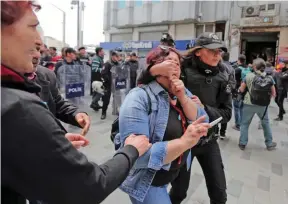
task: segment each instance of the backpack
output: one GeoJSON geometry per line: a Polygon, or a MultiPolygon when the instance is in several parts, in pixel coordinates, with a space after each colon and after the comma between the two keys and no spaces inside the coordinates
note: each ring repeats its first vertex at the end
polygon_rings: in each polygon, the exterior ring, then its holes
{"type": "MultiPolygon", "coordinates": [[[[115,136],[119,133],[119,117],[117,117],[115,121],[112,124],[111,132],[110,137],[111,141],[114,143],[115,136]]],[[[148,99],[148,108],[149,106],[148,113],[148,117],[151,114],[152,110],[152,104],[151,99],[146,89],[141,86],[138,87],[142,89],[143,89],[147,95],[148,99]]],[[[119,145],[115,145],[115,149],[117,149],[121,146],[119,145]]]]}
{"type": "Polygon", "coordinates": [[[263,75],[256,74],[254,78],[253,78],[251,90],[250,92],[248,88],[248,91],[250,95],[251,103],[255,105],[264,106],[268,107],[270,103],[271,97],[271,87],[273,86],[273,82],[272,81],[271,76],[265,75],[267,76],[261,76],[263,75]]]}
{"type": "Polygon", "coordinates": [[[249,67],[245,68],[241,66],[239,67],[241,70],[241,80],[243,81],[245,78],[247,74],[251,72],[251,69],[249,67]]]}

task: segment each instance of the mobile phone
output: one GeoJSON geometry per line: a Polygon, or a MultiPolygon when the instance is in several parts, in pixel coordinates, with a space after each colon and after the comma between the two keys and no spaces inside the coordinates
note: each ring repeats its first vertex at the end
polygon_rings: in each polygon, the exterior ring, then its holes
{"type": "Polygon", "coordinates": [[[211,126],[212,127],[219,123],[219,122],[224,118],[220,117],[219,118],[215,120],[208,124],[211,126]]]}

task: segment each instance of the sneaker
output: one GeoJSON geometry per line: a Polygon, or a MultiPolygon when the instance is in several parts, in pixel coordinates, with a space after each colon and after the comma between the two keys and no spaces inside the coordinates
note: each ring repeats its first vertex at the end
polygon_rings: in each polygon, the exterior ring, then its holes
{"type": "Polygon", "coordinates": [[[236,125],[235,124],[232,128],[237,131],[240,131],[240,127],[236,125]]]}
{"type": "Polygon", "coordinates": [[[226,136],[225,134],[220,134],[220,139],[223,140],[227,137],[226,136]]]}
{"type": "Polygon", "coordinates": [[[245,147],[247,146],[239,144],[238,145],[241,150],[245,150],[245,147]]]}
{"type": "Polygon", "coordinates": [[[106,114],[104,113],[102,113],[101,118],[101,120],[105,120],[106,118],[106,114]]]}
{"type": "Polygon", "coordinates": [[[273,119],[276,121],[283,121],[283,118],[277,117],[279,118],[273,119]]]}
{"type": "Polygon", "coordinates": [[[275,149],[277,145],[277,143],[276,142],[272,142],[271,145],[267,146],[267,150],[270,151],[275,149]]]}

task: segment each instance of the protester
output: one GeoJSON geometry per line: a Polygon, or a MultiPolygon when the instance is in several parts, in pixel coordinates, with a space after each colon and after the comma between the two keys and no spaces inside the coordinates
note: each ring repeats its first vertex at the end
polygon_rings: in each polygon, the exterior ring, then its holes
{"type": "Polygon", "coordinates": [[[247,74],[239,89],[243,94],[247,88],[248,90],[245,95],[243,109],[243,116],[241,120],[241,124],[239,144],[239,149],[244,150],[248,142],[248,132],[249,126],[256,113],[261,120],[261,126],[262,124],[265,140],[265,144],[268,150],[274,150],[277,144],[273,142],[272,133],[269,121],[268,112],[267,110],[270,103],[271,97],[275,97],[276,94],[273,77],[268,75],[264,72],[266,65],[263,59],[258,58],[254,60],[253,65],[254,72],[251,72],[247,74]]]}
{"type": "Polygon", "coordinates": [[[250,68],[246,63],[246,56],[242,54],[238,57],[238,61],[237,63],[238,65],[236,69],[235,67],[235,72],[236,86],[233,92],[233,104],[234,112],[235,124],[232,128],[238,131],[240,131],[241,120],[242,116],[243,100],[243,94],[238,92],[239,87],[240,87],[242,82],[245,78],[247,74],[251,72],[250,68]]]}
{"type": "Polygon", "coordinates": [[[265,72],[269,75],[273,76],[274,74],[274,68],[270,62],[266,62],[266,65],[265,72]]]}
{"type": "Polygon", "coordinates": [[[38,52],[39,47],[38,46],[32,60],[34,69],[32,73],[27,75],[31,77],[29,79],[34,81],[41,86],[41,90],[38,94],[40,97],[46,104],[48,108],[53,114],[57,118],[63,122],[82,128],[84,128],[82,132],[84,136],[88,132],[90,125],[90,119],[88,115],[82,111],[79,111],[78,107],[62,97],[59,91],[57,84],[57,80],[54,72],[46,68],[39,65],[39,56],[38,52]]]}
{"type": "Polygon", "coordinates": [[[100,203],[124,181],[137,158],[145,153],[150,147],[148,139],[144,136],[129,136],[125,141],[125,147],[117,152],[113,158],[100,166],[88,161],[87,157],[76,149],[69,141],[75,142],[81,138],[80,134],[69,135],[59,122],[47,108],[46,104],[36,94],[41,90],[38,85],[23,75],[33,72],[32,56],[35,51],[40,38],[36,28],[39,23],[33,10],[41,8],[31,1],[1,1],[1,120],[2,124],[1,135],[1,163],[2,167],[1,178],[1,202],[7,204],[22,204],[29,200],[39,200],[45,203],[93,204],[100,203]]]}
{"type": "Polygon", "coordinates": [[[126,137],[132,133],[138,135],[146,135],[152,143],[151,150],[138,159],[136,164],[131,171],[129,175],[120,188],[129,195],[133,204],[171,203],[167,190],[167,185],[173,181],[177,176],[181,169],[185,169],[190,168],[191,158],[190,148],[196,145],[201,137],[206,135],[210,124],[201,122],[207,122],[209,120],[203,108],[195,103],[191,98],[192,94],[185,88],[183,83],[180,79],[180,54],[175,50],[171,48],[161,46],[148,53],[147,58],[147,63],[150,67],[161,62],[173,61],[177,67],[177,71],[172,79],[162,76],[158,76],[151,82],[141,88],[136,88],[130,91],[122,105],[119,117],[119,124],[121,141],[123,145],[126,137]]]}
{"type": "MultiPolygon", "coordinates": [[[[104,53],[105,55],[103,48],[99,47],[97,47],[95,51],[96,51],[96,56],[93,58],[92,63],[91,83],[92,85],[93,81],[98,81],[103,82],[101,74],[103,68],[104,62],[103,63],[104,53]]],[[[91,89],[92,97],[92,101],[90,107],[96,111],[97,111],[102,108],[99,104],[99,100],[101,99],[102,95],[96,92],[93,92],[92,87],[91,89]]],[[[103,102],[104,104],[104,99],[103,102]]]]}
{"type": "Polygon", "coordinates": [[[80,47],[79,49],[78,47],[79,57],[78,55],[80,63],[83,64],[88,65],[90,66],[91,64],[89,56],[86,51],[86,48],[84,47],[80,47]]]}
{"type": "MultiPolygon", "coordinates": [[[[235,71],[233,67],[232,67],[229,61],[230,55],[228,52],[223,52],[222,55],[222,60],[223,64],[222,65],[226,67],[226,70],[229,75],[229,79],[231,83],[231,92],[232,90],[232,93],[236,86],[235,73],[235,71]]],[[[216,136],[218,136],[219,135],[220,139],[224,139],[226,138],[227,124],[228,123],[220,123],[220,129],[218,125],[216,127],[216,136]],[[220,136],[219,133],[219,131],[220,132],[220,136]]]]}
{"type": "MultiPolygon", "coordinates": [[[[192,50],[189,50],[182,64],[182,69],[184,77],[184,83],[188,90],[200,98],[195,97],[194,100],[200,100],[203,104],[211,122],[212,121],[220,117],[224,118],[221,122],[225,123],[230,120],[232,113],[231,90],[231,86],[229,80],[229,75],[221,62],[221,51],[227,51],[220,39],[213,33],[203,33],[196,39],[195,46],[192,50]]],[[[220,150],[215,135],[216,130],[215,127],[210,129],[206,138],[204,139],[201,138],[199,143],[191,149],[192,159],[196,157],[202,168],[206,181],[210,202],[219,204],[225,203],[227,199],[226,188],[226,182],[220,150]]],[[[178,176],[172,183],[172,188],[170,192],[170,197],[173,204],[181,203],[185,199],[189,185],[191,171],[182,168],[178,176]]],[[[177,67],[176,63],[169,61],[165,61],[152,67],[149,70],[152,76],[161,76],[172,77],[177,71],[177,67]]]]}
{"type": "Polygon", "coordinates": [[[276,84],[276,94],[275,101],[279,108],[279,110],[278,117],[274,120],[278,121],[282,121],[283,119],[283,115],[287,113],[286,112],[284,108],[284,99],[287,98],[288,84],[288,61],[285,62],[285,67],[282,68],[280,72],[276,72],[274,77],[276,84]]]}
{"type": "Polygon", "coordinates": [[[53,63],[53,67],[49,69],[55,70],[54,69],[56,64],[60,59],[61,61],[61,56],[57,55],[57,48],[55,47],[49,47],[49,50],[51,58],[51,62],[53,63]]]}
{"type": "Polygon", "coordinates": [[[53,69],[54,65],[52,61],[52,57],[51,57],[49,49],[48,50],[47,45],[43,44],[41,47],[41,56],[40,65],[45,67],[51,70],[53,69]]]}

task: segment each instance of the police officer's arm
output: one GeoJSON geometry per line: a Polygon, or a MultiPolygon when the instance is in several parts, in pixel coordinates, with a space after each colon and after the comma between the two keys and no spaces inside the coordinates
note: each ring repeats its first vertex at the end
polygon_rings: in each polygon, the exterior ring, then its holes
{"type": "Polygon", "coordinates": [[[136,84],[138,85],[139,84],[147,84],[153,81],[154,79],[155,81],[155,77],[151,75],[151,73],[149,71],[152,66],[149,66],[145,69],[140,70],[140,74],[138,76],[136,80],[136,84]]]}
{"type": "Polygon", "coordinates": [[[72,125],[77,126],[80,128],[82,128],[78,123],[75,118],[75,116],[79,113],[84,111],[80,111],[74,104],[63,98],[59,91],[59,90],[57,87],[57,81],[56,76],[53,72],[53,71],[47,69],[46,68],[45,73],[50,82],[50,90],[56,107],[56,111],[55,116],[60,120],[64,122],[72,125]]]}
{"type": "Polygon", "coordinates": [[[218,108],[212,107],[208,105],[204,105],[206,111],[209,117],[210,121],[216,120],[217,118],[221,117],[223,118],[221,122],[226,123],[230,121],[232,114],[232,95],[230,94],[224,102],[220,103],[219,107],[218,108]]]}
{"type": "Polygon", "coordinates": [[[2,130],[6,136],[1,138],[7,145],[2,148],[2,158],[13,161],[13,164],[9,162],[5,164],[5,172],[2,171],[2,180],[1,182],[13,187],[19,193],[30,200],[41,200],[45,203],[86,204],[93,204],[100,203],[124,181],[135,162],[139,154],[136,148],[130,145],[126,146],[114,155],[114,157],[101,165],[88,161],[86,156],[74,148],[70,142],[65,137],[65,131],[61,129],[57,121],[50,111],[48,111],[40,101],[36,97],[34,101],[21,100],[11,109],[5,113],[7,121],[14,121],[4,123],[2,130]]]}

